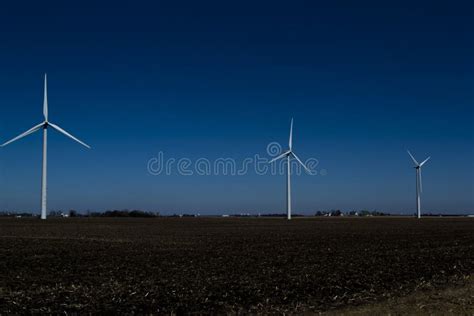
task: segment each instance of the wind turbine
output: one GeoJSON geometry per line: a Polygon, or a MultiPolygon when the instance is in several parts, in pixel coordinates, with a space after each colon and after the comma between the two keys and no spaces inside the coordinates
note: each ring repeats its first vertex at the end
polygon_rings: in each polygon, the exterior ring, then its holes
{"type": "Polygon", "coordinates": [[[411,158],[415,164],[416,174],[416,196],[417,216],[419,218],[421,218],[421,199],[420,195],[422,191],[422,181],[421,168],[430,158],[431,157],[426,158],[423,162],[419,163],[417,161],[414,157],[410,152],[411,151],[407,150],[408,153],[411,158]]]}
{"type": "Polygon", "coordinates": [[[291,221],[291,167],[290,162],[292,157],[296,159],[297,160],[299,164],[301,164],[308,173],[312,173],[311,172],[303,163],[293,151],[292,148],[293,121],[293,120],[293,117],[291,120],[289,140],[289,149],[282,154],[277,157],[276,157],[269,162],[272,163],[277,160],[284,158],[288,159],[287,160],[287,219],[291,221]]]}
{"type": "Polygon", "coordinates": [[[90,149],[90,146],[73,136],[66,131],[60,127],[48,121],[48,112],[47,89],[47,76],[45,73],[44,80],[44,100],[43,107],[44,121],[9,141],[0,146],[3,147],[8,145],[41,129],[43,130],[43,149],[42,172],[42,179],[41,202],[41,219],[46,219],[47,207],[47,140],[48,126],[56,130],[77,142],[82,145],[90,149]]]}

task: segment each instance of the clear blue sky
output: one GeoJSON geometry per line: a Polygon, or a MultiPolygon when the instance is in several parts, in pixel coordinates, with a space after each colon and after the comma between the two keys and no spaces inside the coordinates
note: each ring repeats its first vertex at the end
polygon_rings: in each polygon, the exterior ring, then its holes
{"type": "MultiPolygon", "coordinates": [[[[50,132],[49,163],[49,209],[103,210],[124,208],[166,211],[194,211],[204,213],[239,212],[285,212],[285,179],[283,175],[200,176],[163,175],[153,176],[147,172],[147,162],[161,151],[168,157],[196,159],[227,157],[241,161],[256,154],[266,156],[266,144],[275,141],[286,144],[290,117],[295,117],[294,148],[302,159],[313,157],[319,160],[318,170],[326,169],[327,175],[293,177],[294,211],[307,213],[328,209],[373,209],[409,213],[414,210],[415,174],[405,149],[411,149],[417,158],[433,157],[424,169],[423,210],[437,212],[474,212],[474,22],[472,1],[409,1],[405,2],[325,1],[135,1],[106,3],[58,1],[8,2],[0,4],[0,142],[6,141],[42,120],[42,75],[48,72],[50,119],[91,145],[94,149],[88,150],[56,133],[50,132]]],[[[0,209],[38,211],[40,195],[41,135],[37,133],[0,150],[0,209]]]]}

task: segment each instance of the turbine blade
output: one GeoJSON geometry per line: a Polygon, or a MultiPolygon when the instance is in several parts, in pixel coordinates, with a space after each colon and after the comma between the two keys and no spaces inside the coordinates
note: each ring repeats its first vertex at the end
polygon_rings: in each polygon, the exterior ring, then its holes
{"type": "Polygon", "coordinates": [[[41,123],[35,126],[23,133],[14,138],[7,142],[1,145],[1,147],[7,146],[7,145],[16,141],[33,133],[40,129],[44,124],[45,123],[41,123]]]}
{"type": "Polygon", "coordinates": [[[423,190],[422,179],[422,171],[421,173],[422,169],[420,167],[419,170],[419,182],[420,188],[420,192],[421,194],[423,190]]]}
{"type": "Polygon", "coordinates": [[[293,156],[304,168],[307,172],[311,174],[311,170],[308,168],[306,166],[299,158],[294,152],[291,152],[291,156],[292,154],[293,156]]]}
{"type": "Polygon", "coordinates": [[[424,165],[431,157],[426,158],[423,162],[420,163],[420,167],[424,165]]]}
{"type": "Polygon", "coordinates": [[[407,151],[414,163],[418,166],[419,166],[419,164],[413,156],[409,150],[407,150],[407,151]]]}
{"type": "Polygon", "coordinates": [[[56,125],[51,123],[48,123],[49,125],[58,131],[70,138],[82,145],[90,149],[91,147],[85,143],[73,136],[63,129],[56,125]]]}
{"type": "Polygon", "coordinates": [[[268,163],[273,163],[275,161],[285,157],[291,152],[289,151],[286,152],[276,157],[269,161],[271,162],[268,163]]]}
{"type": "Polygon", "coordinates": [[[289,144],[289,149],[291,152],[292,148],[292,142],[293,126],[293,117],[291,120],[290,129],[289,144]]]}
{"type": "Polygon", "coordinates": [[[45,74],[44,81],[44,94],[43,111],[44,116],[46,123],[48,120],[48,108],[47,91],[47,74],[45,74]]]}

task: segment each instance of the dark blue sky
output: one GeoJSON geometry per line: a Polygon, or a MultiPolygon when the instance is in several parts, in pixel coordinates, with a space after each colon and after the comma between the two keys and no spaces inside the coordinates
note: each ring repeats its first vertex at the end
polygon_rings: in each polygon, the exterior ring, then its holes
{"type": "MultiPolygon", "coordinates": [[[[275,141],[286,145],[290,118],[295,117],[294,148],[301,158],[318,158],[317,170],[325,170],[326,174],[293,176],[293,199],[296,213],[327,209],[374,209],[408,213],[414,210],[415,173],[405,149],[411,149],[417,158],[433,157],[424,169],[423,210],[437,212],[474,211],[474,9],[471,1],[382,2],[298,1],[168,1],[114,3],[33,1],[1,3],[0,11],[0,142],[6,141],[42,120],[42,75],[48,72],[50,119],[91,145],[90,151],[56,133],[50,132],[49,163],[49,209],[80,209],[138,208],[150,210],[213,213],[246,211],[257,212],[283,212],[285,208],[285,177],[281,175],[258,175],[254,172],[238,176],[212,176],[150,175],[147,170],[148,161],[162,151],[165,157],[214,160],[220,157],[233,158],[239,163],[256,154],[266,157],[266,145],[275,141]]],[[[41,137],[38,133],[0,150],[0,209],[39,211],[41,137]]]]}

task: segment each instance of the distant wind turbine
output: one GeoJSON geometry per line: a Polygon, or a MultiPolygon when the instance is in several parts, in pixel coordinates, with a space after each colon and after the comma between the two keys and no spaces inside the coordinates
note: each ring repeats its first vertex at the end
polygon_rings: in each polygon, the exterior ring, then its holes
{"type": "Polygon", "coordinates": [[[45,73],[44,80],[44,101],[43,106],[44,122],[37,125],[9,141],[0,146],[3,147],[18,140],[31,134],[43,128],[43,150],[42,173],[42,180],[41,203],[41,219],[46,219],[47,207],[47,134],[48,126],[56,130],[77,142],[82,145],[90,149],[90,146],[73,136],[60,127],[48,121],[48,112],[47,89],[47,76],[45,73]]]}
{"type": "Polygon", "coordinates": [[[271,160],[270,163],[272,163],[277,160],[284,158],[288,159],[287,160],[287,219],[290,220],[291,218],[291,210],[292,212],[291,205],[291,168],[290,161],[292,157],[296,159],[298,163],[302,165],[308,173],[312,173],[311,172],[303,163],[293,151],[292,148],[293,121],[293,117],[291,120],[290,130],[289,143],[289,148],[287,151],[271,160]]]}
{"type": "Polygon", "coordinates": [[[407,151],[408,153],[411,158],[415,164],[416,174],[416,197],[417,217],[421,219],[421,198],[420,194],[422,193],[422,181],[421,168],[430,158],[431,157],[426,158],[423,162],[419,163],[417,161],[408,149],[407,151]]]}

